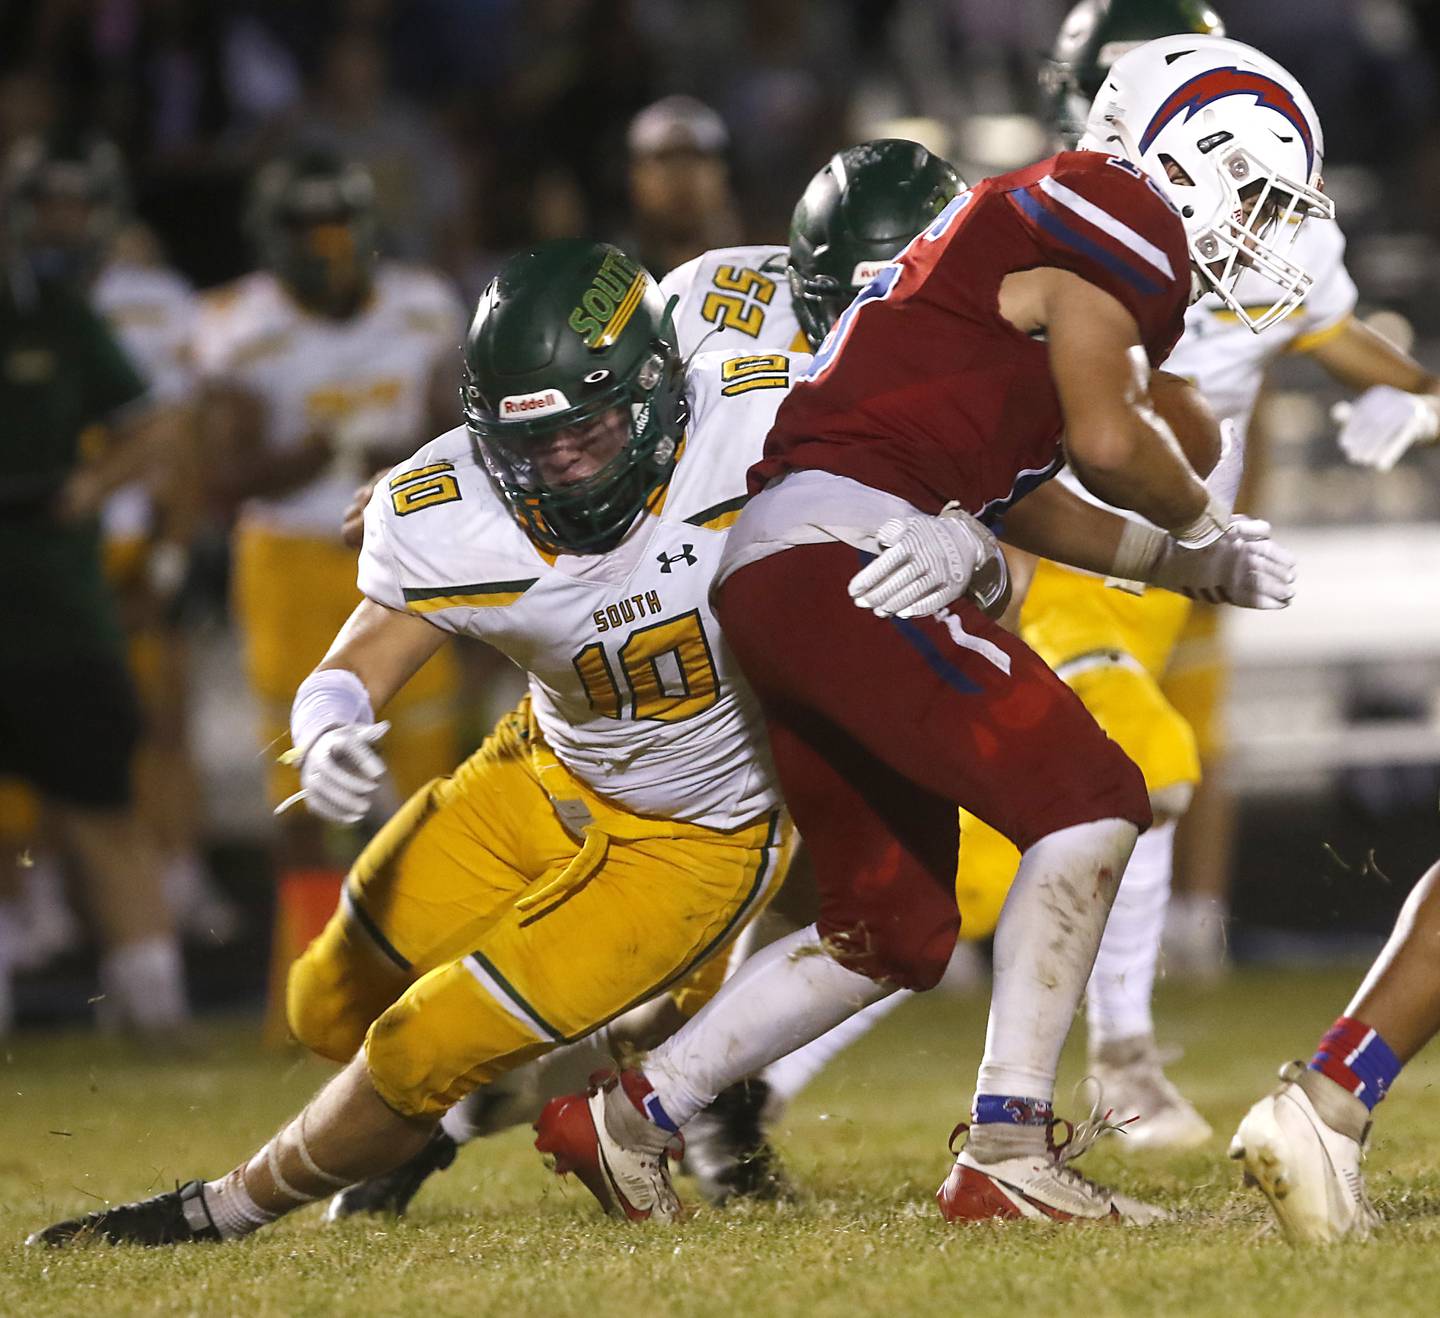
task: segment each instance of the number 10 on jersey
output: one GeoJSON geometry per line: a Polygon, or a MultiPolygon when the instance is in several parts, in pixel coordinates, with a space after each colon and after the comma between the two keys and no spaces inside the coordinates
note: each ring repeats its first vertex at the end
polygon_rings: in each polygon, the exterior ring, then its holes
{"type": "Polygon", "coordinates": [[[602,716],[677,722],[697,715],[714,705],[719,693],[719,674],[698,610],[635,629],[614,652],[598,641],[587,645],[572,659],[592,708],[602,716]],[[625,687],[624,691],[616,677],[617,668],[625,687]]]}

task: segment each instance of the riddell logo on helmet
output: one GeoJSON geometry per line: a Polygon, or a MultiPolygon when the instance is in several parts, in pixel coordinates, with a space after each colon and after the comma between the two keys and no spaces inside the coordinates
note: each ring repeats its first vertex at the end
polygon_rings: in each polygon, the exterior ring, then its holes
{"type": "Polygon", "coordinates": [[[889,260],[870,260],[857,263],[852,274],[851,284],[858,289],[869,284],[881,271],[894,263],[889,260]]]}
{"type": "Polygon", "coordinates": [[[548,389],[534,393],[505,396],[500,401],[498,412],[501,419],[509,419],[528,416],[543,416],[568,409],[570,404],[563,392],[557,389],[548,389]]]}

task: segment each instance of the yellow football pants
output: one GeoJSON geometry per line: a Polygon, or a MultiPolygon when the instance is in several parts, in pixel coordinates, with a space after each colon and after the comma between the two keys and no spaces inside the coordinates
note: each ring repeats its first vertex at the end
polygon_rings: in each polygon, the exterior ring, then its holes
{"type": "Polygon", "coordinates": [[[1197,602],[1192,607],[1172,653],[1162,684],[1164,695],[1192,728],[1201,762],[1210,763],[1224,754],[1226,747],[1223,706],[1228,687],[1228,673],[1221,630],[1221,606],[1197,602]]]}
{"type": "MultiPolygon", "coordinates": [[[[1174,786],[1199,782],[1200,768],[1194,733],[1161,689],[1161,680],[1185,625],[1191,604],[1185,597],[1153,588],[1138,596],[1106,586],[1102,580],[1041,559],[1020,613],[1020,635],[1080,697],[1101,727],[1140,767],[1151,795],[1174,786]]],[[[1006,838],[964,811],[956,886],[964,939],[982,940],[992,935],[1019,862],[1019,853],[1006,838]]]]}
{"type": "Polygon", "coordinates": [[[723,976],[725,949],[784,879],[792,833],[778,812],[730,832],[632,815],[599,799],[561,766],[540,736],[526,699],[455,773],[417,792],[366,848],[348,877],[341,907],[291,971],[287,999],[291,1029],[311,1050],[344,1062],[363,1044],[372,1082],[385,1101],[405,1115],[438,1115],[474,1088],[563,1042],[582,1037],[632,1006],[671,989],[712,994],[723,976]]]}
{"type": "MultiPolygon", "coordinates": [[[[288,715],[296,689],[324,655],[361,597],[356,585],[356,552],[335,541],[281,534],[250,523],[239,528],[234,543],[234,609],[242,631],[248,678],[261,706],[263,744],[278,753],[289,746],[288,715]]],[[[449,646],[444,648],[410,679],[383,712],[392,725],[380,749],[402,799],[454,766],[457,750],[452,733],[459,672],[449,646]]],[[[268,789],[277,803],[299,788],[296,769],[273,762],[268,775],[268,789]]]]}

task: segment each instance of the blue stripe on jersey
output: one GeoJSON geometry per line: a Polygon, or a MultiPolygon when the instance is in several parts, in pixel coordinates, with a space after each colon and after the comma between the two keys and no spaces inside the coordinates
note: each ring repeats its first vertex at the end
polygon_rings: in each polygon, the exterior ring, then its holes
{"type": "Polygon", "coordinates": [[[1147,277],[1127,261],[1070,226],[1038,196],[1032,187],[1009,194],[1027,216],[1049,235],[1094,260],[1125,280],[1142,293],[1154,295],[1163,291],[1163,285],[1147,277]]]}
{"type": "Polygon", "coordinates": [[[1009,494],[988,501],[975,516],[987,525],[992,525],[995,519],[1021,498],[1055,475],[1063,464],[1064,458],[1058,455],[1051,463],[1042,468],[1023,471],[1018,475],[1009,494]]]}

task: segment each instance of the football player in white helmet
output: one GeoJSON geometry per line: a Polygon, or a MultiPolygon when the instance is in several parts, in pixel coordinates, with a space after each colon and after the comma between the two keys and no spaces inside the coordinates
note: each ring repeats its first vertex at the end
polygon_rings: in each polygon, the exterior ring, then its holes
{"type": "Polygon", "coordinates": [[[1291,313],[1302,301],[1314,280],[1286,253],[1299,220],[1309,217],[1334,219],[1334,205],[1321,189],[1323,135],[1315,111],[1301,85],[1280,65],[1245,44],[1217,36],[1183,34],[1148,43],[1116,60],[1091,109],[1080,147],[1119,154],[1144,170],[1177,207],[1188,235],[1196,298],[1212,290],[1256,333],[1291,313]],[[1265,308],[1246,307],[1235,295],[1235,284],[1248,268],[1273,283],[1276,294],[1265,308]]]}

